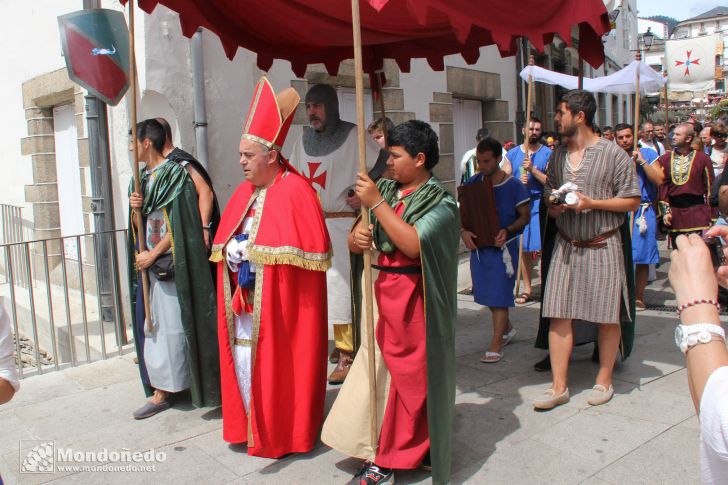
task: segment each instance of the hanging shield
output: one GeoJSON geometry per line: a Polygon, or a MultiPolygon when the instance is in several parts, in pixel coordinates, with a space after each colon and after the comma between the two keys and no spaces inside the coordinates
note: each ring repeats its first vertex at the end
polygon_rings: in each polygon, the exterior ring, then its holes
{"type": "Polygon", "coordinates": [[[87,9],[58,17],[62,46],[68,72],[69,78],[83,87],[109,105],[116,106],[129,87],[129,68],[130,64],[129,47],[129,34],[125,18],[122,12],[106,9],[87,9]]]}

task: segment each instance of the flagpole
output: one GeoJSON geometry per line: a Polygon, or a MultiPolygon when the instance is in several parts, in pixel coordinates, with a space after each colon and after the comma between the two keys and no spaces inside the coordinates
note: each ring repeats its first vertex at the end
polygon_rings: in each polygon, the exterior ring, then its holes
{"type": "MultiPolygon", "coordinates": [[[[372,296],[371,249],[363,251],[364,267],[364,313],[367,332],[368,356],[369,386],[370,430],[370,436],[372,451],[376,453],[378,438],[377,422],[376,387],[375,348],[373,322],[373,301],[372,296]]],[[[367,172],[365,143],[363,77],[359,0],[351,0],[354,53],[358,140],[359,170],[362,174],[367,172]]],[[[365,206],[361,212],[361,223],[365,227],[369,227],[369,211],[365,206]]]]}
{"type": "MultiPolygon", "coordinates": [[[[523,162],[530,160],[529,147],[529,139],[532,104],[532,99],[533,91],[532,87],[533,83],[533,75],[529,72],[528,82],[526,122],[524,130],[525,131],[523,147],[524,153],[524,158],[523,162]]],[[[523,262],[523,242],[524,236],[522,233],[519,239],[519,252],[518,265],[515,292],[516,298],[519,294],[521,280],[522,276],[525,284],[525,278],[526,278],[524,265],[523,262]]],[[[533,66],[535,63],[533,55],[529,55],[529,66],[533,66]]],[[[523,171],[522,166],[520,171],[523,171]]]]}
{"type": "MultiPolygon", "coordinates": [[[[137,140],[137,78],[135,52],[135,43],[134,0],[129,0],[129,26],[130,34],[129,38],[130,68],[131,108],[131,141],[133,148],[133,156],[134,162],[133,166],[134,186],[135,193],[141,193],[139,173],[139,160],[137,140]]],[[[145,323],[147,332],[152,333],[152,328],[149,295],[149,278],[147,269],[141,269],[142,281],[142,290],[145,313],[145,323]]],[[[141,210],[134,210],[135,222],[137,229],[138,254],[146,250],[146,242],[144,236],[142,214],[141,210]]]]}
{"type": "MultiPolygon", "coordinates": [[[[635,100],[634,117],[633,140],[633,157],[636,157],[638,152],[638,138],[637,134],[639,131],[640,107],[640,79],[641,57],[641,53],[639,50],[636,54],[636,60],[638,61],[635,84],[635,100]]],[[[632,235],[635,211],[631,211],[630,214],[630,236],[632,235]]]]}
{"type": "Polygon", "coordinates": [[[664,86],[665,106],[665,127],[667,136],[665,140],[669,142],[669,100],[668,96],[667,75],[667,71],[665,71],[665,82],[664,86]]]}
{"type": "Polygon", "coordinates": [[[379,105],[380,109],[381,129],[383,135],[385,143],[385,149],[388,149],[389,145],[387,141],[387,136],[388,136],[386,124],[385,104],[384,102],[383,95],[382,72],[376,72],[375,75],[377,84],[377,88],[379,93],[379,105]]]}
{"type": "Polygon", "coordinates": [[[638,51],[636,54],[636,59],[640,64],[638,64],[637,68],[635,86],[635,97],[634,120],[634,126],[635,136],[633,138],[633,152],[636,153],[638,149],[638,137],[636,134],[639,129],[640,107],[640,74],[641,57],[641,53],[638,51]]]}

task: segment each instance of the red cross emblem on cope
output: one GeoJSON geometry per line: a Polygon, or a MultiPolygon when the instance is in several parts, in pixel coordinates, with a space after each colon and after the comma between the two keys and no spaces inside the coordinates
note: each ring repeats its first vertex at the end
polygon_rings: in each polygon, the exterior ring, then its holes
{"type": "Polygon", "coordinates": [[[324,171],[320,174],[316,175],[317,172],[322,162],[308,162],[308,175],[304,175],[304,177],[311,185],[318,184],[322,189],[326,188],[327,171],[324,171]]]}

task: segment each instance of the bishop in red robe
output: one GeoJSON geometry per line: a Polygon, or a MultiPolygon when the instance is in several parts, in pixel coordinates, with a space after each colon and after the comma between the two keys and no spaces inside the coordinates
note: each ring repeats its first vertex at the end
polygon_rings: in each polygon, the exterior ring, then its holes
{"type": "Polygon", "coordinates": [[[223,414],[223,439],[231,443],[246,443],[249,455],[277,458],[289,453],[310,451],[315,445],[323,419],[326,386],[327,304],[326,271],[331,265],[331,246],[320,204],[311,185],[294,170],[280,152],[300,97],[291,87],[276,96],[267,79],[263,78],[256,87],[240,144],[240,162],[246,179],[237,189],[225,209],[213,244],[211,260],[218,263],[218,322],[223,414]]]}

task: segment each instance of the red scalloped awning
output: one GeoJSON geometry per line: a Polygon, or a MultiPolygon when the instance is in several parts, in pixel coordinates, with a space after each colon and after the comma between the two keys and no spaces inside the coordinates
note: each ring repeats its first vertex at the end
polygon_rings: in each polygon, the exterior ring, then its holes
{"type": "MultiPolygon", "coordinates": [[[[605,61],[601,36],[611,30],[603,0],[361,0],[362,53],[365,72],[382,69],[383,58],[394,59],[403,72],[409,72],[411,58],[424,58],[434,70],[442,70],[444,66],[443,56],[460,53],[468,64],[478,61],[480,46],[497,45],[503,57],[516,54],[516,39],[525,35],[539,51],[552,40],[555,33],[570,45],[572,26],[579,25],[579,55],[593,67],[599,67],[605,61]]],[[[263,70],[268,70],[275,59],[289,60],[296,76],[303,76],[308,64],[323,63],[331,74],[337,73],[340,62],[353,57],[350,2],[343,0],[138,0],[139,6],[149,14],[159,3],[179,13],[183,33],[190,38],[199,26],[216,33],[221,40],[227,56],[233,59],[239,46],[257,53],[257,65],[263,70]]]]}

